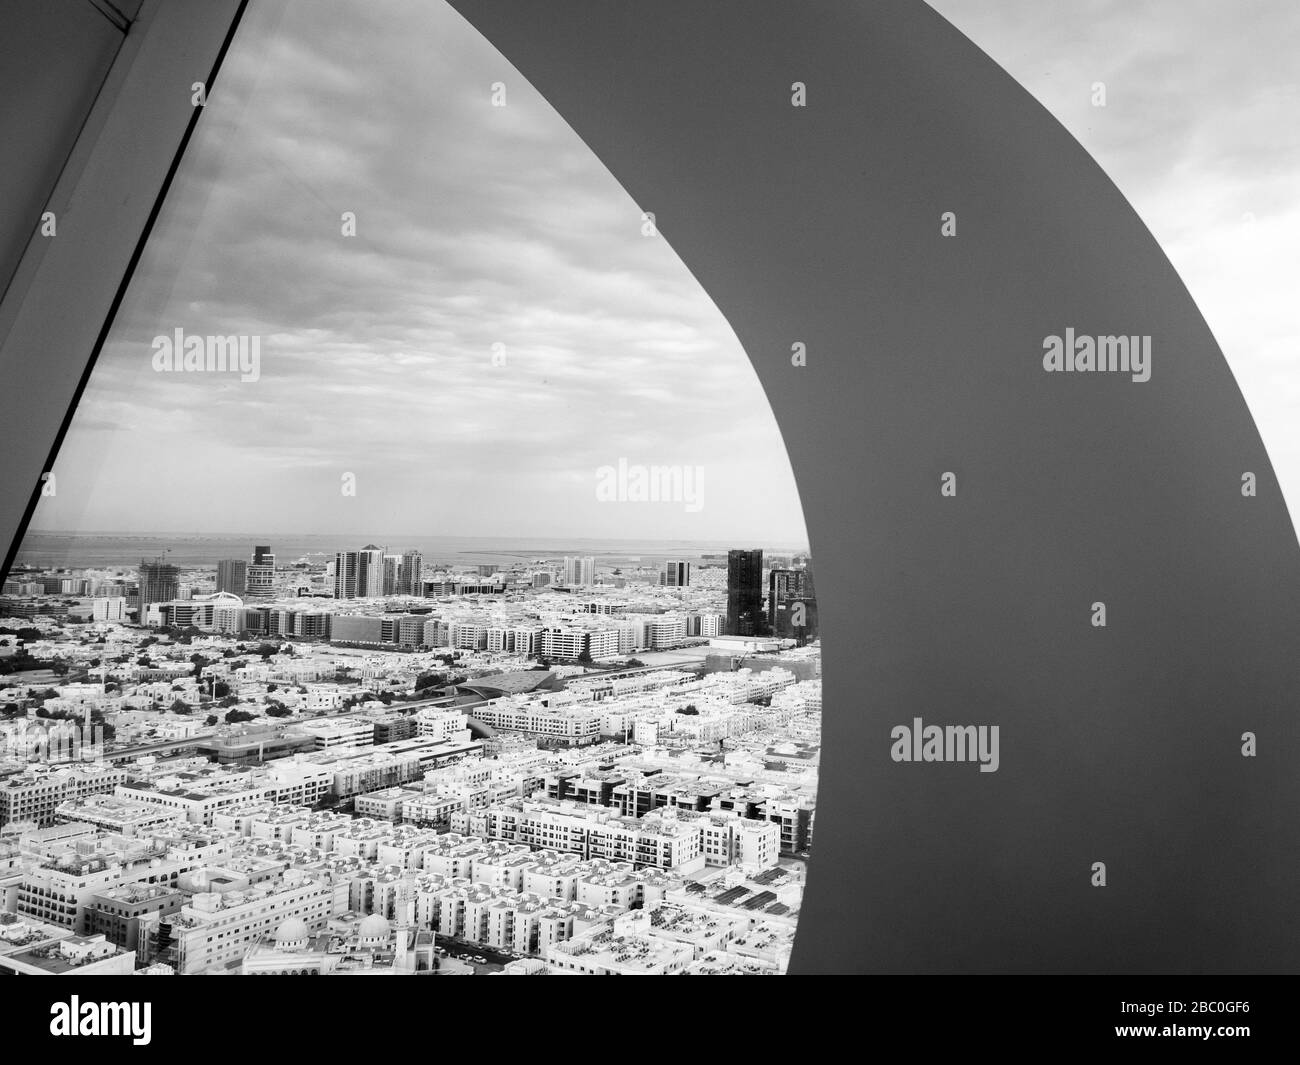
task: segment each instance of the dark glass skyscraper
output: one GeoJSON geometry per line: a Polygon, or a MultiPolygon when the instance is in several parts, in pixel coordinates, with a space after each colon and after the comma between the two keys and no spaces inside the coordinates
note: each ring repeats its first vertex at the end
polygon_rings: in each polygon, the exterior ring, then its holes
{"type": "Polygon", "coordinates": [[[769,611],[768,616],[773,635],[782,638],[794,638],[802,644],[807,640],[817,637],[817,604],[811,568],[798,569],[772,569],[769,578],[769,611]]]}
{"type": "Polygon", "coordinates": [[[733,549],[728,552],[727,607],[727,635],[756,636],[765,634],[763,574],[763,553],[761,549],[733,549]]]}

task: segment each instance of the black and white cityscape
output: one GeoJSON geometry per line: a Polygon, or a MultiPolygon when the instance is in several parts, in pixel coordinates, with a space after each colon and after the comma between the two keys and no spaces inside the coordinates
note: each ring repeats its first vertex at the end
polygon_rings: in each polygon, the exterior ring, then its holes
{"type": "Polygon", "coordinates": [[[274,543],[249,545],[245,556],[191,561],[196,544],[130,565],[16,565],[0,596],[0,856],[10,905],[0,928],[0,971],[299,974],[391,973],[780,974],[788,961],[814,828],[821,708],[816,592],[808,553],[745,548],[695,553],[549,556],[496,550],[497,561],[469,563],[376,544],[286,558],[274,543]]]}
{"type": "Polygon", "coordinates": [[[813,839],[821,731],[820,631],[808,537],[780,431],[744,350],[654,224],[540,96],[449,5],[385,1],[366,8],[335,1],[249,6],[0,592],[0,974],[782,974],[790,957],[813,839]]]}

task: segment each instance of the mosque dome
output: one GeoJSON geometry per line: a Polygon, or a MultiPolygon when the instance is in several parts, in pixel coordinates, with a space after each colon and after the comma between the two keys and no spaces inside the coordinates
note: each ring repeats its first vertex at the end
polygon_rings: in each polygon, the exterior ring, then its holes
{"type": "Polygon", "coordinates": [[[391,933],[389,921],[380,914],[371,914],[363,919],[358,927],[358,936],[361,943],[376,942],[388,942],[391,933]]]}
{"type": "Polygon", "coordinates": [[[276,947],[280,949],[291,949],[305,945],[309,937],[309,930],[307,924],[299,917],[289,917],[280,924],[275,934],[276,947]]]}

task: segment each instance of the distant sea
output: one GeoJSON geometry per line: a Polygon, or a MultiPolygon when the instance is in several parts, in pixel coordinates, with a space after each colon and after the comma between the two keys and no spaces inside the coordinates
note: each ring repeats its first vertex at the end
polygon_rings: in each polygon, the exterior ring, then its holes
{"type": "Polygon", "coordinates": [[[422,553],[425,565],[506,565],[574,556],[593,556],[605,564],[649,564],[669,559],[697,560],[703,554],[723,554],[735,547],[762,547],[770,553],[785,554],[807,551],[803,545],[665,540],[607,540],[578,538],[409,536],[395,537],[305,533],[280,535],[88,532],[29,531],[17,553],[15,566],[82,568],[136,567],[142,559],[158,558],[166,549],[168,561],[183,568],[214,566],[219,559],[249,559],[255,544],[268,544],[279,566],[299,561],[320,562],[342,550],[357,550],[371,542],[395,554],[414,547],[422,553]]]}

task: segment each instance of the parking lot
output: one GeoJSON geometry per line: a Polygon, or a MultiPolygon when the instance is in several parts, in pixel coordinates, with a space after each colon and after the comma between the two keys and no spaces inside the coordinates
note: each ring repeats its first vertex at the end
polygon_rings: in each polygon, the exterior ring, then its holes
{"type": "Polygon", "coordinates": [[[500,970],[505,965],[523,955],[500,951],[482,944],[471,943],[447,937],[439,936],[437,940],[437,947],[447,955],[473,965],[476,973],[487,973],[500,970]]]}

